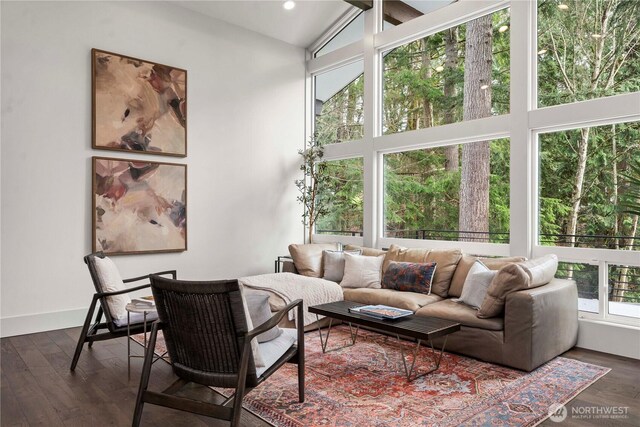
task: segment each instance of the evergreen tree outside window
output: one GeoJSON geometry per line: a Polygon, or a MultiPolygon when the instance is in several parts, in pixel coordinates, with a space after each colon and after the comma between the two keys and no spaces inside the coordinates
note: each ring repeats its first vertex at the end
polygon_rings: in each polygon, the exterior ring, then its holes
{"type": "Polygon", "coordinates": [[[496,115],[509,113],[509,100],[510,68],[509,10],[505,9],[458,26],[412,42],[383,53],[384,62],[383,75],[383,134],[390,134],[426,128],[496,115]]]}
{"type": "MultiPolygon", "coordinates": [[[[510,151],[508,138],[489,142],[490,156],[487,168],[490,172],[486,200],[480,201],[485,207],[471,206],[474,212],[487,211],[486,219],[487,223],[483,230],[468,230],[460,227],[460,212],[461,176],[460,167],[452,170],[446,168],[448,146],[403,152],[384,155],[384,191],[385,237],[439,240],[504,243],[509,243],[509,173],[510,151]]],[[[457,150],[462,151],[462,146],[454,146],[457,150]]],[[[481,142],[464,145],[484,144],[481,142]]]]}
{"type": "Polygon", "coordinates": [[[331,234],[355,236],[361,236],[363,228],[363,158],[358,158],[323,162],[322,173],[327,179],[322,180],[323,185],[319,187],[319,197],[327,208],[327,214],[319,217],[316,223],[316,234],[331,234]]]}

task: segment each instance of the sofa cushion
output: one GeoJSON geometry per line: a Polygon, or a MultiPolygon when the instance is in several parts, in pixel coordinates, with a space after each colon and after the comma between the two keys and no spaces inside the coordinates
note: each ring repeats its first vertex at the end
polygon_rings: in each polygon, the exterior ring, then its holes
{"type": "Polygon", "coordinates": [[[344,248],[345,251],[360,250],[362,256],[374,256],[385,255],[387,251],[380,249],[370,248],[366,247],[362,247],[354,245],[345,245],[344,248]]]}
{"type": "Polygon", "coordinates": [[[554,254],[550,254],[545,256],[519,263],[530,278],[530,287],[537,287],[549,283],[554,278],[558,265],[558,257],[554,254]]]}
{"type": "Polygon", "coordinates": [[[461,297],[459,298],[458,302],[463,303],[475,309],[479,309],[483,302],[488,292],[489,287],[494,278],[497,273],[495,270],[490,270],[479,261],[476,261],[466,278],[461,297]]]}
{"type": "Polygon", "coordinates": [[[360,255],[361,254],[360,250],[339,251],[325,250],[323,252],[323,267],[324,271],[323,275],[323,279],[333,281],[339,283],[343,279],[345,263],[344,254],[346,252],[356,255],[360,255]]]}
{"type": "Polygon", "coordinates": [[[408,292],[404,292],[388,289],[371,289],[367,288],[351,289],[344,288],[344,299],[350,301],[371,305],[381,304],[409,310],[415,311],[424,306],[438,301],[442,301],[442,298],[433,294],[429,295],[420,293],[408,292]]]}
{"type": "Polygon", "coordinates": [[[406,248],[398,245],[392,244],[386,254],[382,269],[383,276],[392,260],[393,261],[402,262],[424,263],[428,261],[427,256],[430,251],[429,249],[419,248],[406,248]]]}
{"type": "Polygon", "coordinates": [[[381,269],[384,259],[384,255],[374,257],[344,253],[345,261],[344,275],[340,285],[344,288],[381,288],[381,269]]]}
{"type": "Polygon", "coordinates": [[[508,264],[520,262],[527,260],[523,257],[488,258],[484,257],[478,257],[470,255],[463,255],[458,264],[451,280],[451,284],[448,291],[448,296],[459,297],[462,295],[463,286],[470,268],[472,267],[476,260],[479,260],[491,270],[498,270],[508,264]]]}
{"type": "Polygon", "coordinates": [[[448,292],[450,287],[452,278],[459,262],[462,257],[462,252],[458,249],[435,249],[429,251],[426,258],[427,262],[435,262],[437,266],[434,276],[431,288],[431,292],[444,298],[448,297],[448,292]]]}
{"type": "Polygon", "coordinates": [[[504,329],[504,317],[482,318],[476,316],[476,310],[464,304],[457,303],[452,299],[447,299],[423,307],[416,312],[416,315],[428,317],[435,317],[449,320],[461,323],[464,326],[473,327],[497,331],[504,329]]]}
{"type": "Polygon", "coordinates": [[[489,318],[501,315],[504,311],[505,299],[509,293],[528,288],[530,281],[529,276],[521,266],[517,264],[509,264],[499,270],[489,287],[487,295],[477,313],[478,318],[489,318]]]}
{"type": "Polygon", "coordinates": [[[321,278],[323,274],[322,254],[324,250],[335,250],[339,249],[337,243],[332,243],[330,244],[291,244],[288,248],[296,268],[300,274],[305,276],[321,278]]]}
{"type": "Polygon", "coordinates": [[[389,265],[382,279],[382,288],[387,289],[392,289],[407,292],[413,292],[427,294],[431,294],[431,286],[433,277],[436,270],[436,263],[413,263],[392,261],[389,265]]]}

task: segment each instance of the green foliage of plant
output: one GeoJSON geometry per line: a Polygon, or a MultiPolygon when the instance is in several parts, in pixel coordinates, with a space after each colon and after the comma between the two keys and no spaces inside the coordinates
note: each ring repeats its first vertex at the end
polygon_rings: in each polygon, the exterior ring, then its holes
{"type": "Polygon", "coordinates": [[[326,200],[319,196],[319,187],[322,183],[325,176],[326,163],[322,162],[324,154],[324,148],[316,142],[316,138],[311,137],[304,150],[299,150],[298,153],[302,158],[300,169],[303,173],[303,178],[294,182],[300,193],[296,200],[303,205],[302,223],[309,231],[308,241],[312,242],[312,233],[314,225],[318,219],[329,212],[329,206],[327,206],[326,200]]]}
{"type": "Polygon", "coordinates": [[[636,158],[629,162],[629,171],[621,176],[626,180],[625,191],[621,199],[620,207],[623,213],[639,216],[640,214],[640,159],[636,157],[636,158]]]}

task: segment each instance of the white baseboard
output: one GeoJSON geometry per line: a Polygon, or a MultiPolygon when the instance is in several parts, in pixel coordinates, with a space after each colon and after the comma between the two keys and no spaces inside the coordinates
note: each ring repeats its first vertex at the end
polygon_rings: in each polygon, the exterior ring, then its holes
{"type": "Polygon", "coordinates": [[[84,322],[87,312],[87,308],[54,312],[42,313],[0,318],[0,338],[48,331],[73,327],[81,326],[84,322]]]}
{"type": "Polygon", "coordinates": [[[580,319],[577,347],[636,359],[640,359],[640,328],[588,319],[580,319]]]}

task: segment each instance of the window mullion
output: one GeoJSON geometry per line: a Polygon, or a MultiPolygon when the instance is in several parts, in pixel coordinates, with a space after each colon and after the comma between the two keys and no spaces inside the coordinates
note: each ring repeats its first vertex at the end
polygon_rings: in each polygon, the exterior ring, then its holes
{"type": "Polygon", "coordinates": [[[379,225],[378,210],[378,193],[377,189],[378,175],[378,159],[373,147],[373,139],[377,132],[379,120],[377,116],[380,109],[379,105],[380,79],[379,62],[374,45],[374,35],[377,30],[381,9],[381,2],[376,0],[373,8],[365,12],[365,31],[363,43],[364,47],[364,103],[363,107],[364,127],[363,150],[364,154],[363,171],[363,241],[365,246],[377,246],[379,225]]]}

